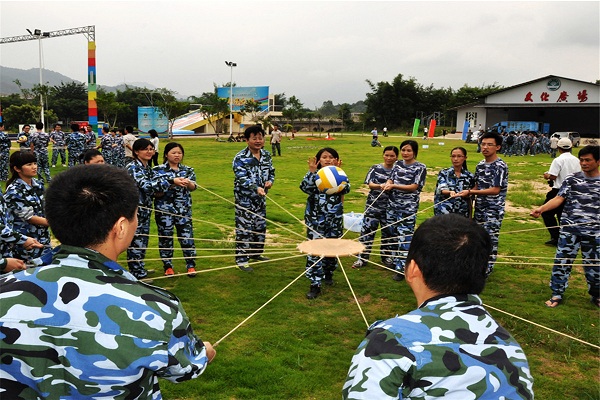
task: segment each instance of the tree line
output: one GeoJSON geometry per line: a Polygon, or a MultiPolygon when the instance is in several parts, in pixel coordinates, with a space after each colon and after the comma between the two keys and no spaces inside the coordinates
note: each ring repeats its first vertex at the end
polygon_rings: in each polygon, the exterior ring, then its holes
{"type": "MultiPolygon", "coordinates": [[[[347,131],[369,131],[374,127],[386,127],[390,130],[411,130],[415,118],[420,118],[425,123],[434,117],[439,125],[455,126],[456,107],[477,101],[481,97],[503,88],[497,84],[474,87],[466,85],[457,90],[422,85],[413,77],[406,78],[399,73],[391,82],[374,82],[367,80],[369,91],[364,99],[353,104],[345,103],[334,105],[331,100],[324,101],[322,106],[313,110],[306,108],[296,96],[287,97],[285,93],[275,94],[275,111],[282,111],[282,117],[268,117],[260,111],[260,105],[254,101],[249,101],[242,107],[241,112],[250,116],[253,121],[269,126],[276,121],[290,131],[298,121],[309,121],[314,124],[314,130],[323,130],[322,126],[325,122],[341,124],[340,129],[347,131]]],[[[98,119],[112,126],[137,125],[138,106],[155,106],[165,114],[171,125],[178,116],[195,109],[202,113],[216,132],[227,132],[227,117],[229,113],[229,99],[219,98],[217,94],[217,85],[213,84],[213,90],[183,99],[177,98],[177,93],[166,88],[152,89],[129,86],[115,92],[106,91],[100,87],[97,92],[98,119]]],[[[13,94],[1,97],[2,114],[9,130],[17,129],[19,124],[39,120],[40,109],[39,98],[44,98],[46,122],[50,124],[60,121],[65,124],[75,121],[87,120],[88,105],[86,84],[76,82],[64,83],[54,86],[36,85],[31,89],[22,88],[19,81],[15,81],[21,90],[21,94],[13,94]]],[[[227,83],[222,86],[232,85],[227,83]]]]}

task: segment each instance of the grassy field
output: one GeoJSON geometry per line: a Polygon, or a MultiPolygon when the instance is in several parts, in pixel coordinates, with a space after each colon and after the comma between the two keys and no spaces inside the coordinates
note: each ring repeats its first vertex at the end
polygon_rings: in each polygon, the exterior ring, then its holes
{"type": "MultiPolygon", "coordinates": [[[[154,284],[171,290],[181,299],[198,335],[203,339],[214,343],[219,340],[216,359],[199,379],[177,385],[161,380],[164,398],[174,399],[339,399],[351,357],[371,322],[407,312],[417,307],[412,292],[406,283],[391,280],[393,273],[372,264],[360,270],[350,269],[354,257],[344,257],[335,275],[335,285],[324,289],[322,296],[311,302],[304,298],[310,282],[303,276],[305,259],[295,247],[306,237],[302,221],[306,197],[298,188],[307,168],[306,160],[324,146],[334,147],[339,152],[353,189],[345,198],[345,212],[363,212],[367,192],[361,184],[370,166],[381,161],[381,148],[370,147],[370,135],[338,134],[332,142],[304,136],[282,142],[282,157],[275,157],[276,181],[267,201],[268,237],[265,253],[272,261],[253,264],[254,273],[244,273],[235,268],[233,253],[232,157],[246,145],[239,143],[216,142],[212,139],[180,139],[186,150],[184,163],[195,168],[200,188],[193,194],[199,275],[194,279],[182,276],[162,280],[155,235],[150,241],[147,267],[156,269],[154,284]],[[261,310],[232,332],[235,327],[264,305],[261,310]],[[360,304],[360,310],[350,290],[350,284],[360,304]]],[[[499,259],[482,296],[492,315],[517,338],[527,354],[535,381],[534,390],[538,399],[599,399],[599,349],[534,325],[539,324],[595,345],[599,344],[599,312],[589,301],[581,266],[575,267],[563,304],[554,310],[543,305],[550,295],[548,286],[554,249],[543,244],[549,237],[542,221],[528,217],[529,209],[543,202],[547,187],[541,176],[552,160],[549,155],[506,158],[510,170],[507,211],[500,236],[499,259]]],[[[419,140],[430,147],[420,149],[417,159],[428,166],[427,181],[422,195],[418,223],[433,215],[432,197],[438,170],[451,165],[449,155],[451,148],[463,145],[469,152],[468,166],[472,171],[482,156],[475,152],[475,145],[452,139],[419,140]]],[[[383,145],[398,145],[405,137],[379,137],[383,145]]],[[[185,261],[179,259],[174,262],[177,274],[185,271],[185,261]]],[[[379,263],[377,245],[371,260],[379,263]]],[[[349,232],[345,238],[356,239],[358,234],[349,232]]],[[[183,257],[176,244],[175,257],[183,257]]]]}

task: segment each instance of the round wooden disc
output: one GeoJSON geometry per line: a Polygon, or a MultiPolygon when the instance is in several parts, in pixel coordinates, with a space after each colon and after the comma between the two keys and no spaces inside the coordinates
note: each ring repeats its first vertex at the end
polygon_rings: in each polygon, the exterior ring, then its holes
{"type": "Polygon", "coordinates": [[[359,242],[354,240],[331,238],[318,239],[305,241],[299,244],[297,247],[301,252],[314,256],[323,257],[339,257],[359,254],[365,250],[364,245],[359,242]]]}

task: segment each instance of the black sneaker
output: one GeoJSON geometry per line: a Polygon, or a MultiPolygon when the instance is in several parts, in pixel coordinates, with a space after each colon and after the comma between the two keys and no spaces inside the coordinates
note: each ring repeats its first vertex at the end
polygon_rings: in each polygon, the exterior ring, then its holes
{"type": "Polygon", "coordinates": [[[400,273],[396,273],[392,278],[394,280],[400,282],[404,280],[405,278],[404,274],[400,273]]]}
{"type": "Polygon", "coordinates": [[[334,285],[333,276],[332,272],[326,272],[324,276],[323,283],[329,286],[333,286],[334,285]]]}
{"type": "Polygon", "coordinates": [[[382,260],[383,265],[389,268],[393,268],[394,266],[394,261],[392,257],[384,257],[382,260]]]}
{"type": "Polygon", "coordinates": [[[550,246],[552,246],[556,247],[558,243],[558,240],[556,239],[552,239],[547,241],[543,244],[550,246]]]}
{"type": "Polygon", "coordinates": [[[257,256],[253,256],[249,257],[250,259],[260,261],[267,261],[271,259],[265,256],[259,255],[257,256]]]}
{"type": "Polygon", "coordinates": [[[254,269],[247,264],[243,264],[245,265],[238,265],[238,267],[241,271],[248,272],[252,272],[253,270],[254,269]]]}
{"type": "Polygon", "coordinates": [[[309,292],[306,294],[306,298],[310,300],[313,299],[317,298],[320,295],[321,291],[320,286],[318,285],[311,285],[310,288],[309,292]]]}

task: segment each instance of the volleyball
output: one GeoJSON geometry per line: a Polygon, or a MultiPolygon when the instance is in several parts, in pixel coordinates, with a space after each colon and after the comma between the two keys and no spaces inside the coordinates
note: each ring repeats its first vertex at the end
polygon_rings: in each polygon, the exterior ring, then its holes
{"type": "Polygon", "coordinates": [[[22,143],[26,142],[28,138],[27,137],[26,135],[22,135],[20,136],[19,136],[17,141],[18,143],[22,143]]]}
{"type": "Polygon", "coordinates": [[[317,177],[316,184],[318,189],[322,192],[328,194],[335,194],[341,192],[349,184],[349,180],[344,171],[340,168],[333,166],[327,166],[320,169],[317,173],[317,177]]]}

